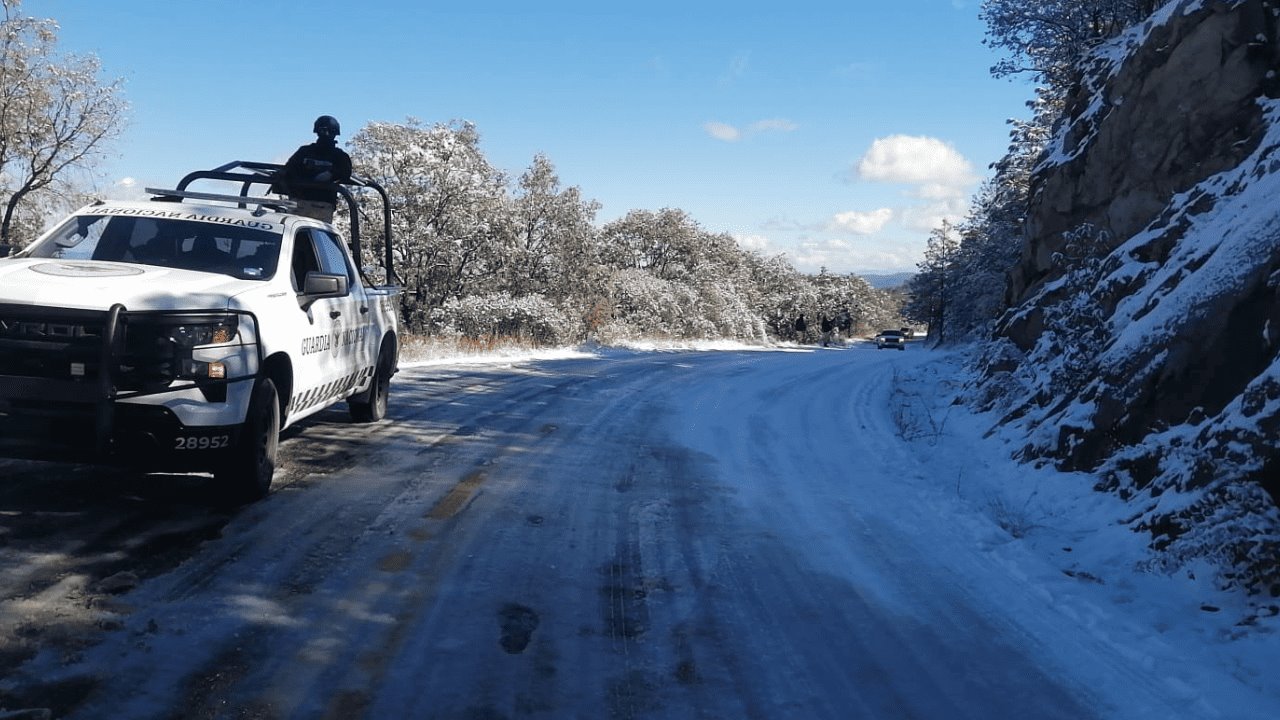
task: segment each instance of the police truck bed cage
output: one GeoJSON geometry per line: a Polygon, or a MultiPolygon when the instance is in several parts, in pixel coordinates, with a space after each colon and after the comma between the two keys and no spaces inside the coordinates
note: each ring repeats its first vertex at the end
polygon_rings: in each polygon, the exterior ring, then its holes
{"type": "MultiPolygon", "coordinates": [[[[244,209],[252,205],[289,212],[298,206],[292,200],[249,195],[250,188],[256,185],[264,185],[268,188],[277,181],[284,168],[282,164],[247,161],[234,161],[209,170],[199,170],[188,173],[174,190],[146,188],[146,192],[155,195],[154,201],[179,202],[183,199],[193,199],[230,202],[244,209]],[[233,195],[187,191],[190,184],[199,180],[213,180],[240,184],[239,194],[233,195]]],[[[294,185],[332,188],[345,200],[349,213],[351,251],[359,264],[361,256],[360,216],[357,203],[350,188],[367,188],[376,192],[382,200],[384,246],[383,259],[387,283],[399,281],[393,266],[391,208],[387,192],[374,181],[354,175],[350,181],[342,183],[294,183],[294,185]]]]}

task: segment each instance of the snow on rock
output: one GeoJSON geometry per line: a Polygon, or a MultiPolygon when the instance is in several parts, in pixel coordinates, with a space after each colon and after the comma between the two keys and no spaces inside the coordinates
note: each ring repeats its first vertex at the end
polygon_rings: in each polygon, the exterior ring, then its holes
{"type": "Polygon", "coordinates": [[[996,343],[977,360],[984,376],[974,404],[1003,413],[1002,425],[1020,428],[1027,439],[1019,454],[1026,459],[1051,459],[1064,469],[1097,471],[1100,489],[1115,491],[1134,506],[1128,525],[1150,535],[1156,565],[1172,570],[1201,559],[1217,564],[1220,582],[1265,596],[1280,596],[1280,339],[1272,330],[1280,321],[1280,129],[1280,84],[1272,70],[1280,61],[1280,20],[1267,0],[1204,3],[1175,0],[1137,27],[1098,50],[1034,181],[1026,248],[1010,284],[1011,309],[999,322],[996,343]]]}
{"type": "Polygon", "coordinates": [[[1087,223],[1103,230],[1115,241],[1123,241],[1158,217],[1172,197],[1206,178],[1236,166],[1251,153],[1263,130],[1257,101],[1280,84],[1268,75],[1276,65],[1277,48],[1273,40],[1258,42],[1257,35],[1275,38],[1275,18],[1262,0],[1208,3],[1176,0],[1147,21],[1099,48],[1085,68],[1085,74],[1076,93],[1067,99],[1067,119],[1049,144],[1034,181],[1032,207],[1027,221],[1030,242],[1014,274],[1012,291],[1018,299],[1054,274],[1053,257],[1065,242],[1063,234],[1087,223]]]}

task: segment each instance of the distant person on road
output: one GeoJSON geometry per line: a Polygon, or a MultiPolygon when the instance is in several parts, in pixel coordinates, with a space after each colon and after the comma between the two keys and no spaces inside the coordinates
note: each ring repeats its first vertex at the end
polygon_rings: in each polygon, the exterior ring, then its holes
{"type": "Polygon", "coordinates": [[[340,133],[339,123],[333,116],[323,115],[315,120],[312,131],[318,136],[315,142],[299,147],[289,159],[272,187],[272,191],[284,194],[299,204],[296,213],[332,223],[337,201],[336,183],[351,181],[352,164],[349,155],[336,145],[336,138],[340,133]]]}
{"type": "Polygon", "coordinates": [[[794,329],[798,342],[803,342],[807,328],[807,324],[804,315],[802,314],[794,321],[794,329]]]}
{"type": "Polygon", "coordinates": [[[823,315],[820,324],[822,336],[821,337],[822,347],[828,347],[832,340],[833,321],[825,315],[823,315]]]}

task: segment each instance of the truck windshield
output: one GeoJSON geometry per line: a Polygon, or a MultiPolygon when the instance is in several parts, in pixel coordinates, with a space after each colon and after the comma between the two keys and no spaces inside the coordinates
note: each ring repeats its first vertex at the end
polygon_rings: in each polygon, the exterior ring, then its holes
{"type": "Polygon", "coordinates": [[[263,280],[271,278],[276,271],[280,252],[281,236],[279,232],[219,222],[155,217],[87,214],[72,217],[39,242],[28,248],[22,255],[26,257],[113,261],[145,264],[179,269],[218,273],[242,279],[263,280]]]}

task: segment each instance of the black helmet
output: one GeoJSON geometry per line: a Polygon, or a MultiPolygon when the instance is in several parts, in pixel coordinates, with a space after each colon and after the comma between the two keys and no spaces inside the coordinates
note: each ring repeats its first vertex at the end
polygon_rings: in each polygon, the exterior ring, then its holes
{"type": "Polygon", "coordinates": [[[313,128],[313,132],[317,134],[329,134],[335,136],[340,135],[340,126],[337,119],[328,115],[322,115],[316,119],[313,128]]]}

